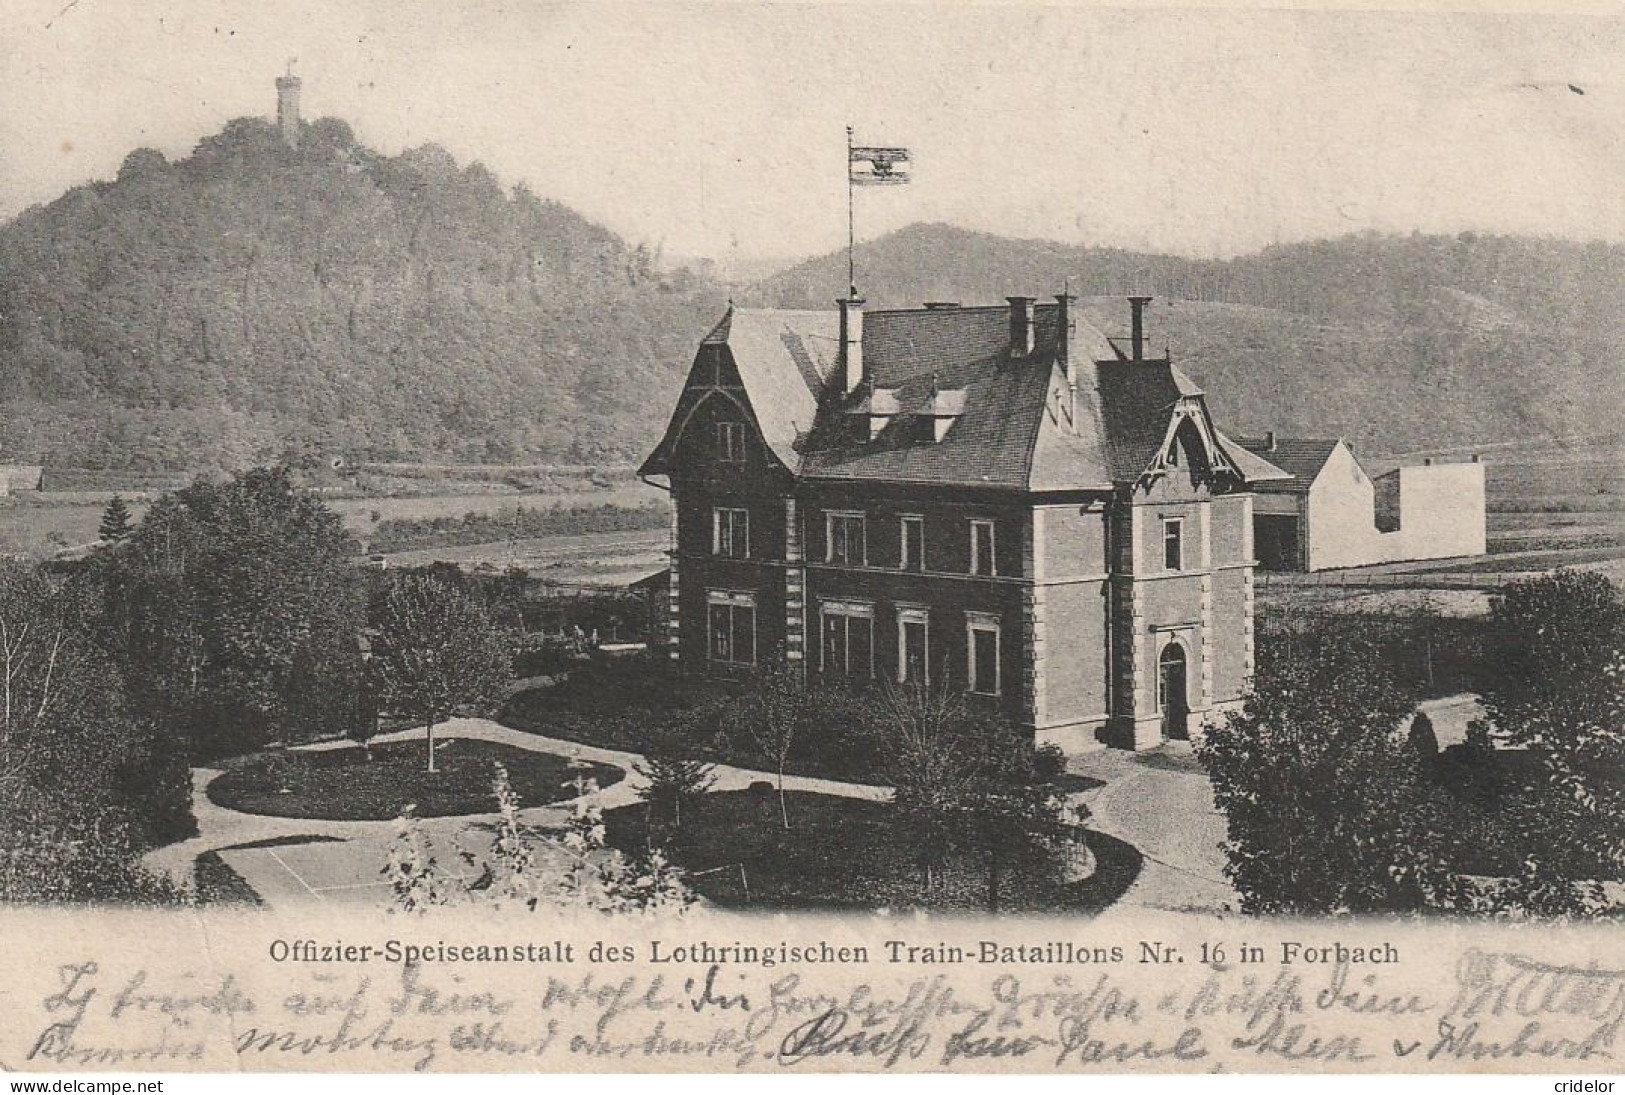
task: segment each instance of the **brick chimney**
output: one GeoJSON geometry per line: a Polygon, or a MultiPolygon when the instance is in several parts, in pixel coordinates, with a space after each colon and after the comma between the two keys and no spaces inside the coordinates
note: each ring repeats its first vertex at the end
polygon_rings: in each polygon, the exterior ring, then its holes
{"type": "Polygon", "coordinates": [[[1144,310],[1153,298],[1149,296],[1132,296],[1128,298],[1131,308],[1131,360],[1140,361],[1145,360],[1145,341],[1144,310]]]}
{"type": "Polygon", "coordinates": [[[1035,346],[1034,316],[1035,308],[1035,297],[1012,296],[1006,298],[1009,304],[1010,346],[1011,357],[1015,359],[1024,359],[1033,353],[1035,346]]]}
{"type": "Polygon", "coordinates": [[[1069,420],[1075,421],[1076,399],[1078,384],[1078,364],[1074,359],[1072,345],[1076,340],[1076,319],[1072,305],[1076,299],[1069,289],[1055,297],[1057,304],[1056,361],[1063,369],[1068,389],[1066,395],[1066,411],[1069,420]]]}
{"type": "Polygon", "coordinates": [[[1264,436],[1264,450],[1272,452],[1277,449],[1277,434],[1272,430],[1266,432],[1264,436]]]}
{"type": "Polygon", "coordinates": [[[861,386],[865,378],[862,343],[863,339],[863,299],[852,296],[836,300],[840,310],[839,357],[843,379],[843,394],[849,395],[861,386]]]}

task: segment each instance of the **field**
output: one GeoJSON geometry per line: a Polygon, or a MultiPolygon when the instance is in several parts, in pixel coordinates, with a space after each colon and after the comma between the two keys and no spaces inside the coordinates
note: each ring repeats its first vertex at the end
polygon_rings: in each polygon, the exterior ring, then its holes
{"type": "Polygon", "coordinates": [[[647,531],[626,531],[532,538],[486,544],[443,547],[387,554],[390,565],[417,566],[437,561],[452,561],[468,569],[521,567],[534,577],[569,583],[623,585],[666,567],[670,533],[664,530],[647,531]]]}
{"type": "MultiPolygon", "coordinates": [[[[1625,581],[1625,435],[1530,443],[1485,445],[1476,449],[1398,454],[1408,463],[1425,455],[1461,460],[1470,450],[1482,453],[1486,465],[1489,555],[1467,559],[1417,561],[1306,575],[1262,575],[1260,603],[1306,598],[1367,608],[1427,595],[1435,606],[1467,616],[1484,612],[1493,589],[1521,575],[1569,565],[1601,570],[1625,581]]],[[[498,517],[519,507],[665,504],[665,492],[634,479],[626,469],[551,468],[373,465],[349,480],[322,487],[323,496],[364,544],[383,521],[461,517],[471,512],[498,517]],[[357,495],[362,487],[380,493],[357,495]]],[[[495,538],[490,542],[396,552],[387,556],[393,565],[417,565],[443,559],[471,569],[519,567],[560,582],[620,584],[650,574],[666,564],[667,533],[657,530],[495,538]]],[[[74,490],[0,497],[0,551],[40,558],[92,542],[110,491],[74,490]]],[[[145,495],[127,494],[136,517],[145,511],[145,495]]]]}
{"type": "MultiPolygon", "coordinates": [[[[335,489],[322,491],[325,500],[344,520],[346,525],[365,545],[373,528],[385,520],[460,517],[469,512],[498,515],[520,506],[531,508],[613,505],[636,507],[667,499],[664,491],[623,475],[599,487],[580,477],[563,480],[569,489],[524,492],[499,481],[438,479],[416,481],[417,488],[434,493],[358,496],[335,489]]],[[[107,489],[21,493],[0,499],[0,553],[45,558],[66,549],[81,548],[95,542],[103,510],[115,492],[107,489]]],[[[151,495],[143,492],[122,492],[135,518],[143,516],[151,495]]],[[[525,548],[532,557],[546,554],[534,543],[525,548]]],[[[413,483],[398,479],[389,484],[399,490],[413,483]]]]}

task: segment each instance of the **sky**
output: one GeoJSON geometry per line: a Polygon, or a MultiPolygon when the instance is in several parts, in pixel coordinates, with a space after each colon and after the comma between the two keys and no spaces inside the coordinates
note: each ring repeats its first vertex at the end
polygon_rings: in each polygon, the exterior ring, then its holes
{"type": "Polygon", "coordinates": [[[1522,9],[1488,13],[1265,11],[1234,3],[1211,7],[910,3],[871,4],[577,3],[218,0],[6,0],[0,23],[0,218],[92,179],[111,179],[127,151],[145,145],[179,157],[233,116],[274,114],[274,79],[290,64],[303,81],[304,117],[342,116],[365,144],[387,153],[431,141],[574,208],[631,239],[734,268],[828,252],[846,244],[845,126],[855,126],[858,142],[906,145],[913,152],[913,183],[857,193],[857,236],[865,240],[914,221],[940,221],[999,234],[1207,256],[1239,254],[1267,244],[1371,230],[1490,231],[1625,241],[1625,18],[1522,9]]]}

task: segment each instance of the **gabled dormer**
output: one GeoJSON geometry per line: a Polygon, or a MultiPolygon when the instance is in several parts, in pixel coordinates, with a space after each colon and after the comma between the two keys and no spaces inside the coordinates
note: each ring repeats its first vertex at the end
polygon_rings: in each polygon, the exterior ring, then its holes
{"type": "Polygon", "coordinates": [[[674,478],[688,474],[725,478],[751,468],[779,477],[792,477],[797,467],[797,439],[812,427],[818,404],[835,367],[838,327],[835,313],[731,309],[701,343],[663,437],[639,470],[640,476],[674,478]]]}

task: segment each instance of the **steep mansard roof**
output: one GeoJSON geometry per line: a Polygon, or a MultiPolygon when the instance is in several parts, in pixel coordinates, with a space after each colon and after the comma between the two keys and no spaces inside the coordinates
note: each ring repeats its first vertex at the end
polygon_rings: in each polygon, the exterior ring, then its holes
{"type": "MultiPolygon", "coordinates": [[[[1034,308],[1034,350],[1017,360],[1010,353],[1010,311],[1006,305],[867,312],[863,318],[863,355],[870,386],[843,398],[819,395],[837,389],[839,313],[733,309],[702,343],[694,369],[711,368],[707,355],[725,353],[737,372],[767,444],[788,470],[809,478],[1002,487],[1030,490],[1105,489],[1137,480],[1161,450],[1176,401],[1203,398],[1197,386],[1167,361],[1123,361],[1103,334],[1074,315],[1069,353],[1080,367],[1076,400],[1069,399],[1059,350],[1060,307],[1041,303],[1034,308]],[[852,428],[851,410],[880,410],[895,415],[875,438],[852,428]],[[958,412],[940,441],[929,432],[932,415],[958,412]]],[[[692,376],[666,436],[643,467],[643,474],[667,474],[667,459],[696,396],[692,376]]],[[[1213,431],[1222,451],[1248,480],[1282,478],[1282,472],[1213,431]]]]}

